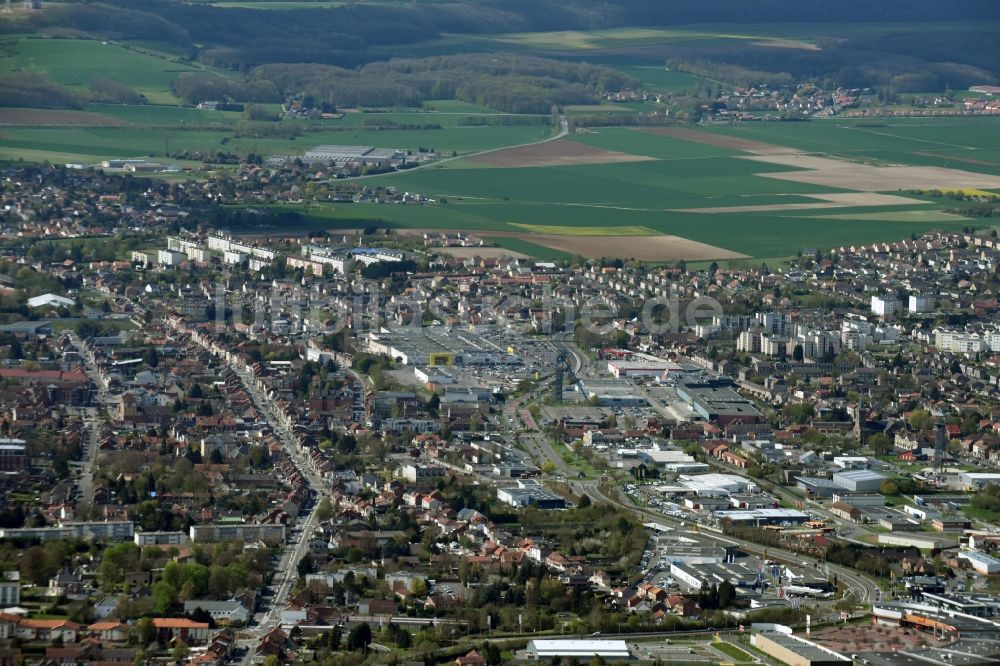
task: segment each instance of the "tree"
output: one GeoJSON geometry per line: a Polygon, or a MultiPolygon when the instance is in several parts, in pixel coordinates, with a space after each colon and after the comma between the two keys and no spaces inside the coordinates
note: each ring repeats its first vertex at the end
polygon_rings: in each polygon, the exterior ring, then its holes
{"type": "Polygon", "coordinates": [[[329,632],[325,636],[326,645],[330,648],[331,651],[335,651],[339,650],[343,635],[341,627],[337,625],[329,632]]]}
{"type": "Polygon", "coordinates": [[[145,617],[138,621],[135,632],[137,642],[141,647],[145,647],[153,643],[156,639],[156,630],[151,618],[145,617]]]}
{"type": "Polygon", "coordinates": [[[486,642],[483,647],[481,656],[482,656],[487,666],[497,666],[502,663],[502,657],[500,649],[495,645],[489,642],[486,642]]]}
{"type": "Polygon", "coordinates": [[[868,437],[867,442],[877,454],[886,455],[892,450],[892,442],[889,437],[889,436],[881,432],[879,433],[875,433],[868,437]]]}
{"type": "Polygon", "coordinates": [[[732,605],[736,598],[736,591],[734,586],[728,581],[724,581],[719,585],[718,592],[718,605],[720,609],[726,609],[732,605]]]}
{"type": "Polygon", "coordinates": [[[894,496],[900,494],[900,488],[896,481],[892,479],[886,479],[881,483],[880,490],[881,494],[888,496],[894,496]]]}
{"type": "Polygon", "coordinates": [[[320,502],[316,510],[316,519],[322,522],[327,520],[332,516],[333,512],[331,504],[328,497],[324,497],[320,502]]]}
{"type": "Polygon", "coordinates": [[[348,635],[347,644],[348,649],[356,651],[359,650],[366,650],[368,645],[372,642],[372,633],[371,628],[367,622],[358,625],[351,630],[348,635]]]}
{"type": "Polygon", "coordinates": [[[178,663],[184,662],[186,659],[190,651],[189,647],[183,640],[179,640],[175,645],[172,651],[172,658],[178,663]]]}

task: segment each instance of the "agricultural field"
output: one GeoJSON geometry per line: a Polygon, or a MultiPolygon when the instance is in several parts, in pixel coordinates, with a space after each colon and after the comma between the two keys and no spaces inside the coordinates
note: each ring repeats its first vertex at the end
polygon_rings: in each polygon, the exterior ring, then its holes
{"type": "Polygon", "coordinates": [[[158,104],[175,104],[179,101],[169,90],[169,83],[183,72],[214,71],[204,67],[179,63],[150,52],[143,52],[123,45],[92,40],[25,38],[16,38],[0,41],[0,72],[24,71],[43,74],[53,81],[78,92],[85,92],[91,80],[99,77],[108,78],[133,88],[147,97],[150,102],[158,104]]]}
{"type": "MultiPolygon", "coordinates": [[[[425,194],[437,202],[423,207],[354,207],[347,211],[315,210],[317,225],[327,216],[349,215],[378,218],[382,225],[406,229],[435,228],[488,232],[500,245],[529,255],[551,257],[553,252],[591,256],[622,256],[656,260],[737,260],[789,256],[804,248],[893,240],[936,228],[955,229],[984,222],[941,211],[950,203],[912,194],[911,189],[928,187],[1000,192],[1000,173],[981,163],[978,170],[965,170],[962,164],[926,165],[921,155],[904,162],[910,144],[934,140],[935,127],[890,133],[879,142],[837,143],[839,120],[786,123],[737,128],[643,130],[610,128],[523,148],[501,150],[407,173],[375,177],[374,181],[425,194]],[[796,148],[823,140],[830,142],[819,155],[796,148]]],[[[1000,126],[954,118],[945,126],[944,139],[956,142],[1000,126]]]]}
{"type": "MultiPolygon", "coordinates": [[[[110,127],[76,127],[60,126],[48,128],[7,126],[3,130],[4,139],[0,144],[0,160],[46,160],[60,162],[85,162],[117,157],[152,157],[166,160],[169,153],[181,151],[235,151],[269,155],[281,154],[292,155],[300,154],[317,145],[330,144],[368,145],[417,151],[421,147],[438,150],[445,155],[478,152],[503,146],[534,142],[548,137],[552,130],[545,126],[511,127],[456,127],[437,130],[380,130],[360,127],[309,132],[295,138],[266,138],[238,137],[221,122],[219,129],[161,126],[144,128],[140,126],[110,127]]],[[[132,107],[139,115],[146,107],[132,107]]],[[[0,123],[4,114],[0,110],[0,123]]]]}
{"type": "Polygon", "coordinates": [[[473,50],[478,46],[482,49],[561,53],[609,51],[654,47],[672,44],[696,42],[709,43],[732,41],[752,43],[756,45],[814,50],[818,47],[809,39],[797,39],[788,34],[777,34],[772,26],[740,26],[712,25],[708,26],[684,26],[665,28],[633,28],[627,27],[596,30],[580,30],[452,36],[415,45],[415,49],[425,50],[453,45],[459,40],[473,50]]]}

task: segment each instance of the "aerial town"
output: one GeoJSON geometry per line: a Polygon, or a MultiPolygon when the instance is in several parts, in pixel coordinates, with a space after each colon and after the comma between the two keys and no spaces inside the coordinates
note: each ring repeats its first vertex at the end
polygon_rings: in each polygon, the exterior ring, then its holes
{"type": "MultiPolygon", "coordinates": [[[[506,255],[474,234],[367,229],[291,232],[290,218],[270,204],[306,197],[418,205],[425,195],[310,181],[309,165],[281,160],[181,184],[128,172],[16,165],[0,176],[0,664],[356,664],[659,663],[811,666],[998,663],[1000,641],[1000,241],[990,229],[930,233],[897,242],[803,250],[781,265],[646,263],[617,259],[541,261],[506,255]]],[[[350,160],[352,147],[327,146],[322,158],[350,160]]]]}

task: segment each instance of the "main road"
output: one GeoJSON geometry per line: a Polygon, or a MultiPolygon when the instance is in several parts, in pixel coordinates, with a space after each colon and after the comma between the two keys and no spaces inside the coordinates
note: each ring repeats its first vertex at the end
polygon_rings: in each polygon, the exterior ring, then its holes
{"type": "Polygon", "coordinates": [[[84,454],[77,485],[80,493],[80,503],[85,506],[92,506],[94,497],[94,475],[100,442],[100,431],[103,420],[101,416],[109,401],[108,386],[96,363],[96,359],[91,351],[75,332],[69,332],[68,336],[71,343],[83,361],[85,372],[97,389],[97,406],[84,407],[83,414],[85,436],[83,440],[84,454]]]}
{"type": "MultiPolygon", "coordinates": [[[[820,560],[807,555],[769,546],[765,546],[741,539],[701,530],[698,536],[725,545],[738,545],[740,549],[763,558],[765,557],[793,564],[812,564],[836,575],[845,585],[858,604],[865,604],[880,599],[881,592],[876,582],[852,569],[820,560]]],[[[686,527],[686,522],[647,508],[641,508],[608,496],[598,486],[597,481],[575,482],[573,487],[579,495],[587,494],[593,500],[603,502],[631,512],[639,516],[641,520],[652,518],[659,522],[681,528],[686,527]]]]}
{"type": "MultiPolygon", "coordinates": [[[[278,407],[273,399],[264,393],[253,376],[244,365],[234,362],[230,354],[220,353],[220,349],[199,335],[191,339],[221,360],[237,376],[261,415],[266,421],[301,476],[305,480],[313,494],[313,505],[307,517],[296,525],[284,548],[269,587],[273,588],[273,595],[256,623],[238,635],[239,647],[247,649],[242,660],[245,665],[251,663],[255,646],[264,635],[280,625],[281,612],[287,602],[298,575],[298,564],[306,554],[312,534],[319,521],[318,514],[322,498],[329,497],[330,492],[305,454],[300,450],[289,419],[278,407]]],[[[188,332],[183,325],[166,320],[167,325],[183,332],[188,332]]]]}

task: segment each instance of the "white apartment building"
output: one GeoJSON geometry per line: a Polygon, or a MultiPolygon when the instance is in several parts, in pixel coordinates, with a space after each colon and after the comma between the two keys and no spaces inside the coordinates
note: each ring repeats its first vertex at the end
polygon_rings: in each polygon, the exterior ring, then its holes
{"type": "Polygon", "coordinates": [[[895,295],[889,294],[882,296],[872,296],[871,301],[871,309],[873,313],[881,317],[892,317],[901,311],[903,305],[895,295]]]}

